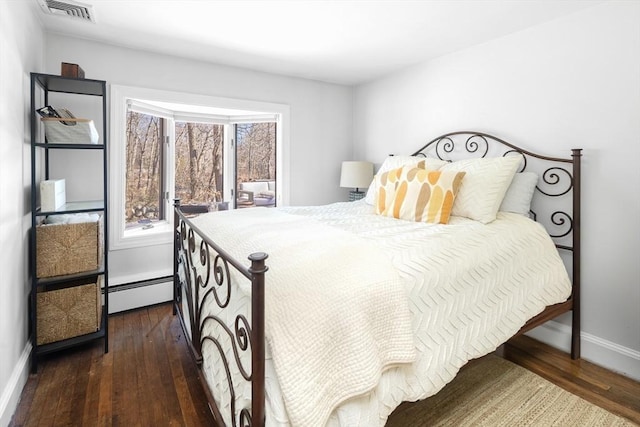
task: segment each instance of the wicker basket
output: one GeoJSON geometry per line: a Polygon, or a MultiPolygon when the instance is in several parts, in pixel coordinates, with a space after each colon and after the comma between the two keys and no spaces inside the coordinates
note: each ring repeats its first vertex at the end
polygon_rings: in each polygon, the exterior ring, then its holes
{"type": "Polygon", "coordinates": [[[63,118],[45,117],[40,119],[44,123],[45,131],[45,135],[48,143],[67,143],[90,144],[98,144],[99,136],[93,121],[89,119],[75,118],[63,118]]]}
{"type": "Polygon", "coordinates": [[[94,332],[100,329],[102,314],[102,301],[101,294],[102,276],[99,276],[97,283],[92,283],[55,290],[37,292],[37,344],[41,345],[94,332]]]}
{"type": "Polygon", "coordinates": [[[43,278],[71,274],[88,271],[95,270],[99,267],[102,256],[102,217],[99,221],[73,224],[63,224],[41,225],[36,227],[36,274],[38,278],[43,278]]]}

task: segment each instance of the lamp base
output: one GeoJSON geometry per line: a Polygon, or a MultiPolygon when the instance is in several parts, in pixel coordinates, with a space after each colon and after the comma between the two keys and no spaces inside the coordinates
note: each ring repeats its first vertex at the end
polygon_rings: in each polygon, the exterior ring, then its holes
{"type": "Polygon", "coordinates": [[[356,190],[354,191],[350,191],[349,194],[349,202],[356,201],[361,199],[364,198],[366,193],[362,191],[356,190]]]}

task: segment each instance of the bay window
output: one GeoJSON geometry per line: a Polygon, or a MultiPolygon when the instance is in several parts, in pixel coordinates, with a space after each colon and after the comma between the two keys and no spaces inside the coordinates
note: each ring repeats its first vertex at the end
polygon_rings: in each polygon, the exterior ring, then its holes
{"type": "MultiPolygon", "coordinates": [[[[202,105],[202,97],[143,89],[112,86],[112,133],[111,162],[110,201],[111,245],[113,249],[170,243],[171,239],[172,206],[174,198],[180,198],[181,204],[209,206],[213,209],[223,201],[226,208],[235,209],[239,190],[246,183],[267,182],[274,187],[267,196],[274,198],[271,206],[285,203],[286,191],[283,155],[284,125],[289,108],[285,106],[244,101],[247,109],[238,109],[240,102],[207,97],[207,105],[202,105]],[[256,106],[269,107],[259,111],[256,106]],[[175,101],[176,96],[183,98],[180,102],[175,101]]],[[[252,207],[244,202],[241,207],[252,207]]]]}

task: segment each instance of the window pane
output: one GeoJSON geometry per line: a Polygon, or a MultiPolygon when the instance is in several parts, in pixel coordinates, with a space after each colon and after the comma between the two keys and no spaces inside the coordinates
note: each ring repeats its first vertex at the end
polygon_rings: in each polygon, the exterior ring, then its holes
{"type": "Polygon", "coordinates": [[[238,197],[236,203],[238,207],[265,206],[275,206],[276,154],[276,122],[266,123],[244,123],[236,125],[236,162],[237,191],[238,197]],[[252,190],[263,187],[267,188],[257,192],[252,190]],[[247,190],[254,194],[249,195],[242,191],[247,190]],[[264,184],[249,184],[261,181],[264,184]]]}
{"type": "Polygon", "coordinates": [[[223,172],[222,163],[224,126],[215,124],[176,122],[175,127],[175,197],[181,199],[181,204],[200,205],[208,205],[217,201],[222,201],[223,187],[223,172]]]}
{"type": "Polygon", "coordinates": [[[163,119],[150,115],[129,111],[127,111],[126,183],[125,208],[125,223],[127,229],[163,219],[163,208],[161,203],[162,187],[162,153],[163,119]]]}
{"type": "Polygon", "coordinates": [[[237,173],[238,183],[243,182],[261,180],[275,180],[275,156],[276,128],[275,123],[244,123],[237,125],[237,173]]]}

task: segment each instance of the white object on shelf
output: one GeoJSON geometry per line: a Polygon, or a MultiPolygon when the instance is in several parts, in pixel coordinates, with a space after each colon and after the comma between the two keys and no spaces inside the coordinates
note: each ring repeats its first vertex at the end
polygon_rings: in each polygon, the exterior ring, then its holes
{"type": "Polygon", "coordinates": [[[54,211],[62,207],[66,202],[65,179],[60,179],[56,180],[44,180],[40,182],[41,211],[45,212],[54,211]]]}
{"type": "Polygon", "coordinates": [[[99,135],[93,121],[89,119],[75,118],[61,118],[45,117],[41,119],[45,127],[45,134],[48,143],[68,143],[91,144],[97,144],[99,139],[99,135]]]}

